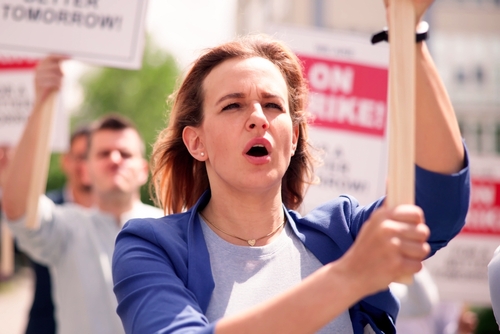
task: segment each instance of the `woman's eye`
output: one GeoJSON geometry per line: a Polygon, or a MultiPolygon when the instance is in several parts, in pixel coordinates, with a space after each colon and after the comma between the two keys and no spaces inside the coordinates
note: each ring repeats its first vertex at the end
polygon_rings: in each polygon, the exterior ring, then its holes
{"type": "Polygon", "coordinates": [[[221,109],[224,111],[227,110],[236,109],[240,108],[240,105],[237,103],[232,103],[228,105],[221,109]]]}
{"type": "Polygon", "coordinates": [[[264,106],[266,106],[266,108],[273,108],[283,111],[283,109],[281,105],[276,103],[268,103],[264,106]]]}

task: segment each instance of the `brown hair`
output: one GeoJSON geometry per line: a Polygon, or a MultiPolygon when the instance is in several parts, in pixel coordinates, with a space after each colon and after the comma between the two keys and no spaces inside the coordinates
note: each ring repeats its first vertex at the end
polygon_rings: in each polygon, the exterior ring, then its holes
{"type": "Polygon", "coordinates": [[[70,140],[70,147],[72,146],[75,141],[76,140],[81,137],[83,137],[88,140],[89,139],[91,130],[89,125],[85,124],[78,127],[71,133],[70,140]]]}
{"type": "Polygon", "coordinates": [[[306,188],[313,180],[313,159],[307,143],[307,114],[305,110],[307,97],[307,85],[302,73],[302,65],[293,52],[282,43],[264,35],[245,36],[246,37],[209,49],[196,60],[173,97],[174,101],[168,127],[161,132],[154,146],[151,161],[152,175],[151,192],[157,203],[168,213],[176,213],[193,206],[204,191],[209,188],[209,181],[204,163],[193,158],[185,146],[182,137],[183,129],[187,126],[197,127],[203,122],[203,83],[208,74],[218,65],[229,59],[259,57],[269,60],[278,67],[286,81],[288,89],[289,107],[293,124],[299,126],[299,135],[296,151],[282,180],[282,199],[287,208],[296,209],[302,203],[306,188]]]}

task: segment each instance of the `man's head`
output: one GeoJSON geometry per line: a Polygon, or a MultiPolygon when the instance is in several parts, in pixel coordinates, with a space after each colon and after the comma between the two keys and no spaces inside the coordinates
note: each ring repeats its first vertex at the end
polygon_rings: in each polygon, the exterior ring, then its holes
{"type": "Polygon", "coordinates": [[[67,178],[68,187],[73,191],[90,192],[91,186],[85,172],[88,144],[90,133],[90,127],[86,126],[83,126],[76,129],[72,134],[70,140],[70,146],[69,151],[64,154],[61,161],[62,168],[67,178]]]}
{"type": "Polygon", "coordinates": [[[116,114],[112,114],[101,119],[95,122],[91,128],[88,149],[88,175],[93,188],[98,198],[103,197],[137,194],[140,187],[147,182],[148,174],[148,165],[144,157],[145,153],[145,145],[133,123],[124,117],[116,114]]]}

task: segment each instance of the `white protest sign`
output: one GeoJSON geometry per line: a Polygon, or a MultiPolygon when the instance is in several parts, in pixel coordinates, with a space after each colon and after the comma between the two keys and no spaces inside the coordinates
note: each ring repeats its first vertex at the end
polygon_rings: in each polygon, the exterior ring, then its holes
{"type": "Polygon", "coordinates": [[[472,304],[483,305],[490,305],[490,299],[487,266],[491,259],[495,250],[500,244],[500,158],[494,157],[471,156],[470,162],[472,177],[472,188],[470,208],[466,220],[466,224],[460,234],[456,237],[444,248],[439,251],[432,257],[426,261],[426,267],[431,273],[439,289],[441,299],[453,301],[464,301],[472,304]]]}
{"type": "MultiPolygon", "coordinates": [[[[21,136],[27,120],[30,114],[35,94],[34,91],[34,69],[37,63],[35,59],[25,58],[17,58],[0,54],[0,145],[16,146],[21,136]]],[[[51,151],[62,152],[66,150],[68,145],[69,131],[69,121],[62,105],[61,98],[56,103],[56,115],[54,119],[51,143],[51,151]]]]}
{"type": "Polygon", "coordinates": [[[269,30],[289,45],[303,62],[305,75],[309,83],[310,92],[308,109],[315,119],[309,130],[310,141],[314,147],[321,149],[325,153],[322,157],[324,164],[314,171],[320,180],[319,184],[310,187],[305,198],[303,211],[307,212],[322,203],[332,199],[341,194],[349,194],[355,196],[361,204],[368,204],[384,194],[387,171],[386,125],[387,113],[387,90],[389,51],[386,45],[371,45],[369,36],[343,33],[335,33],[318,30],[310,30],[287,27],[274,27],[269,30]]]}
{"type": "Polygon", "coordinates": [[[53,53],[67,55],[75,59],[98,65],[125,68],[140,68],[142,60],[144,41],[144,22],[147,4],[147,0],[0,0],[0,50],[12,51],[17,53],[21,52],[39,56],[53,53]]]}

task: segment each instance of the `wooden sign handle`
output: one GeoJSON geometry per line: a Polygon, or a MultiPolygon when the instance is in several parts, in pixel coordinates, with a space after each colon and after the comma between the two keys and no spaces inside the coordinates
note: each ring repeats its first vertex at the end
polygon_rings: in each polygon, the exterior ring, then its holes
{"type": "MultiPolygon", "coordinates": [[[[389,209],[401,204],[415,204],[415,112],[416,74],[415,55],[416,51],[415,32],[416,25],[415,10],[412,0],[390,0],[389,15],[389,35],[390,53],[388,98],[389,102],[389,154],[387,202],[389,209]]],[[[412,276],[408,277],[401,277],[398,282],[407,284],[412,282],[412,276]]]]}
{"type": "Polygon", "coordinates": [[[36,229],[39,223],[38,214],[38,204],[40,196],[45,192],[50,159],[50,141],[52,133],[52,127],[55,113],[54,102],[58,92],[52,92],[47,98],[44,103],[41,111],[42,115],[41,114],[40,131],[39,138],[34,148],[35,162],[34,161],[35,166],[32,173],[31,182],[27,199],[26,224],[27,228],[36,229]]]}

